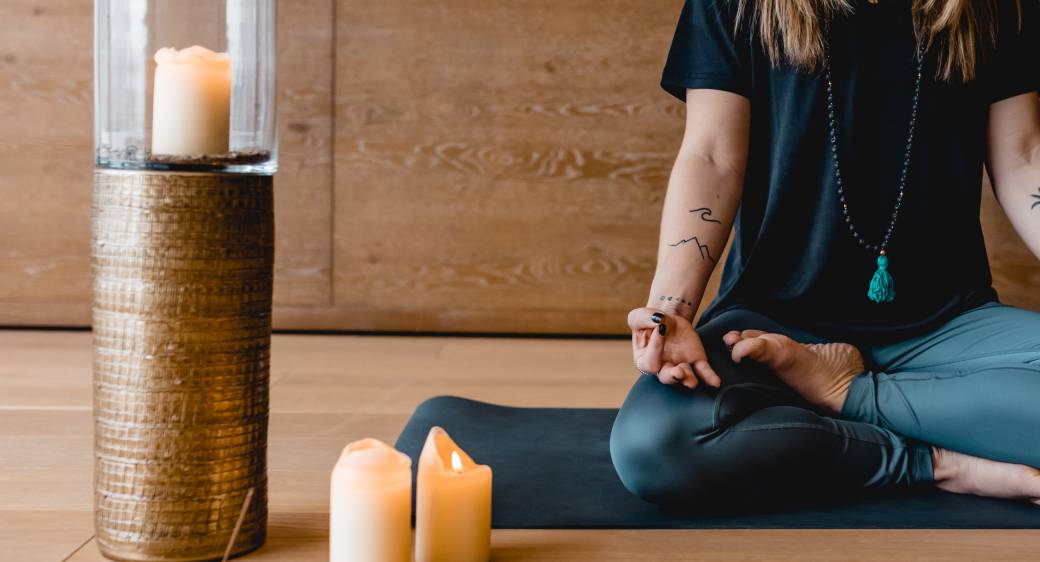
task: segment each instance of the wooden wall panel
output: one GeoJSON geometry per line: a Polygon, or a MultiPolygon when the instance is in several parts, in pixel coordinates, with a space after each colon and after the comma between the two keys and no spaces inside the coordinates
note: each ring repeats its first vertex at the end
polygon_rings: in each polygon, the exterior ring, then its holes
{"type": "Polygon", "coordinates": [[[11,0],[5,2],[0,19],[0,322],[36,320],[61,323],[84,323],[90,318],[86,298],[89,293],[89,214],[92,165],[92,2],[80,0],[58,0],[51,2],[11,0]]]}
{"type": "Polygon", "coordinates": [[[682,109],[655,86],[680,3],[673,0],[634,2],[619,0],[432,1],[340,0],[338,6],[336,121],[335,309],[340,322],[353,328],[456,331],[612,333],[623,329],[623,309],[644,299],[652,271],[658,216],[664,187],[681,133],[682,109]]]}
{"type": "MultiPolygon", "coordinates": [[[[659,90],[656,82],[682,0],[296,0],[279,2],[281,170],[276,182],[277,242],[275,324],[277,328],[473,332],[624,333],[624,312],[643,301],[652,274],[658,216],[668,172],[681,135],[684,107],[659,90]]],[[[0,312],[0,325],[86,325],[89,321],[89,202],[91,163],[91,0],[6,0],[0,20],[0,312]]],[[[1006,302],[1040,310],[1040,266],[1014,233],[987,189],[983,214],[997,288],[1006,302]]]]}
{"type": "Polygon", "coordinates": [[[331,299],[332,250],[331,245],[332,213],[332,130],[334,31],[333,23],[334,0],[284,0],[279,3],[279,132],[280,138],[279,171],[275,179],[276,231],[275,298],[275,327],[282,325],[281,308],[302,305],[328,305],[331,299]]]}
{"type": "MultiPolygon", "coordinates": [[[[89,0],[5,0],[0,19],[0,266],[0,325],[88,325],[90,320],[89,217],[92,165],[92,39],[93,2],[89,0]]],[[[279,325],[283,306],[326,305],[331,297],[332,104],[333,0],[296,0],[280,3],[279,39],[281,170],[276,180],[277,242],[275,293],[275,324],[279,325]]]]}
{"type": "MultiPolygon", "coordinates": [[[[659,74],[681,1],[568,0],[478,1],[339,0],[336,99],[335,304],[322,326],[361,329],[583,333],[624,333],[625,311],[643,301],[652,272],[659,209],[670,164],[681,135],[683,107],[657,89],[659,74]]],[[[1009,302],[1040,308],[1034,280],[1040,269],[991,204],[985,208],[999,285],[1009,302]]]]}

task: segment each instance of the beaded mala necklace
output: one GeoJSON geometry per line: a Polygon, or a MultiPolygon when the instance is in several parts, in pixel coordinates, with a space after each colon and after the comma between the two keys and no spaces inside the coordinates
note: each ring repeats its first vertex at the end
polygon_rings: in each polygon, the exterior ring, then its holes
{"type": "Polygon", "coordinates": [[[851,234],[856,241],[869,252],[877,254],[877,269],[869,283],[868,298],[876,303],[889,302],[895,298],[894,282],[888,268],[887,250],[898,218],[904,196],[911,159],[911,154],[917,117],[924,56],[926,51],[926,46],[923,42],[917,50],[917,63],[911,114],[908,130],[903,163],[898,186],[898,193],[883,239],[877,244],[869,243],[857,230],[852,220],[845,195],[843,177],[839,161],[838,134],[829,48],[825,52],[824,66],[827,92],[827,102],[829,137],[834,163],[834,172],[842,213],[851,234]]]}

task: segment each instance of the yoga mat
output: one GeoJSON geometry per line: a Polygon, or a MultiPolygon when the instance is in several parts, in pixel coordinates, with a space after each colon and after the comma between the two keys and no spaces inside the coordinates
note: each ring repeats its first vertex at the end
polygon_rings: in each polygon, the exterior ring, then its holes
{"type": "Polygon", "coordinates": [[[478,463],[490,465],[494,473],[492,523],[495,528],[529,529],[580,528],[686,529],[715,528],[1040,528],[1040,507],[1027,503],[951,494],[930,490],[872,495],[833,503],[808,505],[768,512],[731,514],[669,512],[629,494],[621,484],[610,461],[608,445],[615,409],[512,408],[453,397],[439,397],[428,400],[419,406],[397,440],[396,447],[416,461],[431,426],[442,426],[478,463]]]}

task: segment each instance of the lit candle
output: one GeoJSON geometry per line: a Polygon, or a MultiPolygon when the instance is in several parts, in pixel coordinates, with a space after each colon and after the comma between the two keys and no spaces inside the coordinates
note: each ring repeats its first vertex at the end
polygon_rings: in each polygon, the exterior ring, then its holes
{"type": "Polygon", "coordinates": [[[418,462],[416,518],[416,562],[487,562],[490,555],[490,539],[492,472],[488,466],[476,464],[450,437],[442,428],[434,427],[430,431],[418,462]]]}
{"type": "Polygon", "coordinates": [[[161,48],[155,55],[156,68],[154,78],[152,124],[152,154],[185,156],[223,154],[228,152],[231,87],[231,61],[228,53],[216,53],[200,46],[193,46],[179,51],[172,48],[161,48]]]}
{"type": "Polygon", "coordinates": [[[365,439],[350,444],[343,451],[332,473],[330,497],[330,562],[411,562],[411,459],[383,442],[373,439],[365,439]]]}

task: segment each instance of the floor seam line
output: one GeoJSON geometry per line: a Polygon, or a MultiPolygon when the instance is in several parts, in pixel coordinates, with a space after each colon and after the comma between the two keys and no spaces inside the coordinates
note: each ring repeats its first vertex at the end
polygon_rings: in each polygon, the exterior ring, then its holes
{"type": "Polygon", "coordinates": [[[68,555],[59,562],[67,562],[87,545],[95,539],[96,535],[94,533],[82,543],[74,550],[68,555]]]}

